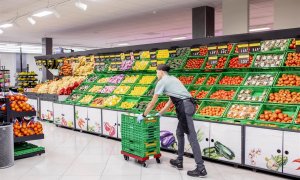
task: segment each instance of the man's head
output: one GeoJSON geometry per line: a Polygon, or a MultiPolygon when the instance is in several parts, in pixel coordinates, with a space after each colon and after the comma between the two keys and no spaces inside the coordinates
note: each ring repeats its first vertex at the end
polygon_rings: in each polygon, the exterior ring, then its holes
{"type": "Polygon", "coordinates": [[[162,64],[160,65],[158,65],[157,68],[157,76],[159,81],[164,75],[168,74],[169,70],[170,72],[170,67],[168,65],[162,64]]]}

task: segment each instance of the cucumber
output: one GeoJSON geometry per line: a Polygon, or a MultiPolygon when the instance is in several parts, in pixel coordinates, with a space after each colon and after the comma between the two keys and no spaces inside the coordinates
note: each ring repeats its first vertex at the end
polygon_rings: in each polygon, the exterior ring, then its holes
{"type": "Polygon", "coordinates": [[[211,155],[209,154],[216,154],[216,150],[215,147],[206,147],[208,148],[204,148],[203,151],[203,155],[208,157],[209,156],[211,155]]]}
{"type": "Polygon", "coordinates": [[[224,145],[217,141],[214,143],[217,154],[218,154],[229,160],[233,160],[235,157],[235,156],[234,152],[224,145]]]}

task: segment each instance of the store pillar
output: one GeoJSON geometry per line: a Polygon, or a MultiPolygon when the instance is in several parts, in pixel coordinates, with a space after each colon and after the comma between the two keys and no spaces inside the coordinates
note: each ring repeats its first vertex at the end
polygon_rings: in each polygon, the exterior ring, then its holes
{"type": "Polygon", "coordinates": [[[192,35],[193,39],[199,38],[208,37],[214,36],[215,26],[215,11],[213,7],[203,6],[201,7],[193,8],[192,11],[192,35]]]}
{"type": "Polygon", "coordinates": [[[223,35],[237,34],[248,33],[249,27],[249,5],[248,0],[223,0],[222,2],[222,6],[223,26],[223,35]]]}
{"type": "Polygon", "coordinates": [[[53,45],[53,39],[51,38],[42,38],[42,54],[45,55],[52,55],[53,45]]]}
{"type": "Polygon", "coordinates": [[[273,28],[274,30],[278,29],[282,29],[295,28],[300,27],[300,19],[298,18],[300,15],[299,6],[300,8],[300,1],[298,0],[283,0],[285,1],[279,0],[274,0],[274,23],[273,28]]]}

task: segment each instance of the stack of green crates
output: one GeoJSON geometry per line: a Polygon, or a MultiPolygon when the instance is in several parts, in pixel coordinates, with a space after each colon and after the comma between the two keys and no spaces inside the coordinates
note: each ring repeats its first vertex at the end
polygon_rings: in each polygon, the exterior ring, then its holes
{"type": "Polygon", "coordinates": [[[122,151],[134,155],[144,158],[144,157],[148,157],[153,156],[157,154],[160,154],[160,128],[159,117],[153,116],[155,117],[149,117],[145,118],[141,123],[137,122],[137,118],[135,115],[123,114],[122,113],[121,120],[122,147],[122,151]]]}

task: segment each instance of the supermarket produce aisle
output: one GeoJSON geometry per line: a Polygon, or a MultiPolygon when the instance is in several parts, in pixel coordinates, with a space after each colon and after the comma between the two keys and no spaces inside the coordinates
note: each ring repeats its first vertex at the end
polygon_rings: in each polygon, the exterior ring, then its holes
{"type": "MultiPolygon", "coordinates": [[[[12,168],[6,169],[0,169],[0,180],[74,180],[78,179],[83,180],[120,180],[118,179],[127,180],[161,180],[170,179],[174,180],[189,179],[198,179],[186,176],[187,170],[194,169],[194,160],[190,158],[185,158],[184,163],[184,170],[179,171],[169,165],[169,160],[175,155],[163,151],[162,164],[156,164],[155,160],[149,163],[148,168],[144,168],[130,160],[129,162],[125,161],[120,153],[121,149],[120,142],[109,139],[56,127],[52,124],[47,123],[43,123],[45,135],[45,139],[34,143],[45,147],[47,151],[41,156],[19,160],[15,164],[12,168]]],[[[260,173],[256,173],[249,170],[241,169],[206,161],[205,164],[209,174],[206,179],[223,180],[248,179],[265,180],[284,179],[277,177],[260,173]]]]}

